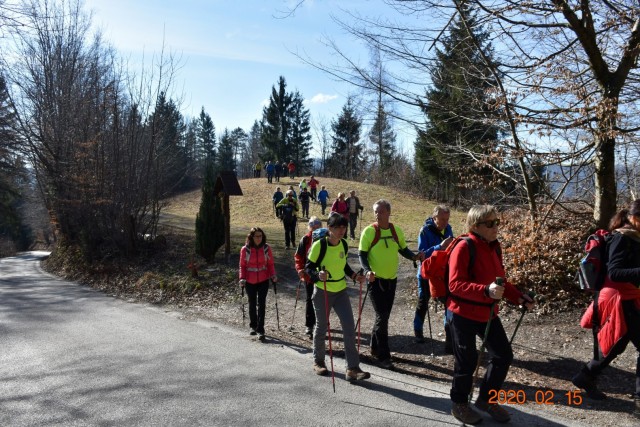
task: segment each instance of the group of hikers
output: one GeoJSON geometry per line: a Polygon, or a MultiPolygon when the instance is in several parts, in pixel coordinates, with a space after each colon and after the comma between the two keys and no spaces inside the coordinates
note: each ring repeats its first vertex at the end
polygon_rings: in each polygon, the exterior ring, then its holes
{"type": "Polygon", "coordinates": [[[273,164],[271,161],[267,161],[263,164],[259,159],[254,165],[253,170],[253,178],[260,178],[263,168],[264,168],[268,183],[272,183],[275,177],[276,182],[279,182],[281,176],[286,177],[287,175],[291,179],[295,178],[296,167],[294,161],[290,159],[289,163],[276,161],[273,164]]]}
{"type": "MultiPolygon", "coordinates": [[[[389,321],[395,298],[400,255],[414,262],[425,262],[437,252],[448,251],[448,290],[445,302],[445,352],[453,354],[455,360],[450,394],[452,415],[462,423],[475,424],[483,420],[483,412],[498,422],[508,422],[511,417],[504,407],[490,398],[490,392],[501,389],[513,359],[512,348],[499,317],[499,302],[504,299],[529,311],[536,305],[533,298],[510,283],[505,272],[498,235],[500,222],[496,206],[474,205],[467,214],[465,235],[456,239],[449,223],[450,209],[443,205],[436,206],[418,234],[418,252],[408,249],[403,230],[390,222],[391,204],[382,198],[373,204],[374,223],[365,227],[359,238],[358,252],[359,266],[354,268],[348,262],[347,230],[355,238],[351,215],[363,209],[353,190],[347,200],[340,192],[323,229],[323,221],[316,216],[308,217],[308,230],[298,243],[294,258],[296,271],[306,290],[305,332],[313,341],[313,371],[319,375],[328,375],[325,344],[328,335],[332,379],[335,387],[331,339],[330,310],[334,310],[341,324],[346,362],[346,380],[355,381],[369,379],[371,374],[359,368],[360,322],[364,302],[359,308],[356,323],[347,289],[348,279],[365,287],[375,314],[369,345],[371,355],[382,369],[394,369],[388,334],[389,321]],[[475,337],[482,339],[481,352],[488,351],[488,365],[481,380],[477,397],[472,404],[474,382],[480,361],[475,337]]],[[[601,371],[632,342],[640,352],[640,203],[636,200],[628,210],[622,210],[610,221],[611,242],[608,246],[608,277],[600,296],[600,314],[617,313],[615,328],[609,332],[612,345],[584,366],[573,379],[573,384],[595,400],[607,397],[597,389],[596,380],[601,371]]],[[[270,280],[277,282],[271,250],[262,229],[254,226],[247,236],[240,258],[240,284],[248,294],[251,332],[264,341],[265,302],[270,280]]],[[[413,322],[416,343],[424,342],[423,327],[431,295],[429,281],[418,273],[418,299],[413,322]]],[[[288,208],[297,217],[297,201],[306,188],[298,195],[291,188],[276,202],[274,193],[274,209],[281,209],[279,216],[282,220],[288,208]]],[[[640,356],[636,373],[636,407],[640,412],[640,356]]],[[[288,230],[285,222],[285,243],[287,248],[294,245],[295,227],[288,230]]]]}

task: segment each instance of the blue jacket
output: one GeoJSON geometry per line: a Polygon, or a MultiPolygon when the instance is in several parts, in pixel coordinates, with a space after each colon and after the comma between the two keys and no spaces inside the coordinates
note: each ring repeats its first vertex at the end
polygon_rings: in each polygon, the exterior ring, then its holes
{"type": "MultiPolygon", "coordinates": [[[[445,239],[449,237],[454,237],[450,223],[446,226],[443,233],[438,231],[432,216],[426,219],[425,223],[421,229],[418,238],[418,250],[425,253],[425,259],[431,256],[434,251],[442,249],[440,243],[445,239]]],[[[420,268],[418,268],[417,277],[420,277],[420,268]]]]}

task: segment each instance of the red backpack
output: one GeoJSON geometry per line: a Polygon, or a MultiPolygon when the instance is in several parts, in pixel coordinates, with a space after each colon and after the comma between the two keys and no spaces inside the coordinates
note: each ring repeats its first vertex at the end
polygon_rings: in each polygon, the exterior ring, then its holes
{"type": "MultiPolygon", "coordinates": [[[[370,224],[374,227],[375,233],[374,239],[372,241],[370,246],[369,251],[378,243],[381,238],[381,230],[377,222],[370,224]]],[[[400,248],[400,246],[399,240],[394,226],[391,222],[390,222],[389,225],[393,239],[400,248]]],[[[385,239],[385,244],[386,242],[386,237],[385,239]]]]}

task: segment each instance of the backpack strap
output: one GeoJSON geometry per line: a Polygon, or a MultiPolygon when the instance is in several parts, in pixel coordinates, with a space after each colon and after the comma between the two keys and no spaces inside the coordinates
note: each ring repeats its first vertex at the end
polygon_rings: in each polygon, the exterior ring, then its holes
{"type": "MultiPolygon", "coordinates": [[[[327,235],[319,240],[320,242],[320,252],[318,256],[318,258],[315,263],[318,267],[322,267],[322,261],[326,255],[328,243],[327,240],[327,235]]],[[[346,257],[348,253],[348,244],[345,239],[341,239],[344,251],[346,257]]]]}
{"type": "MultiPolygon", "coordinates": [[[[372,241],[370,246],[369,251],[378,243],[381,238],[381,230],[377,222],[374,222],[374,223],[370,225],[373,226],[375,231],[374,239],[372,241]]],[[[392,236],[393,239],[399,247],[400,247],[398,235],[397,234],[394,226],[393,223],[389,223],[390,229],[392,236]]]]}
{"type": "MultiPolygon", "coordinates": [[[[476,257],[476,249],[475,244],[470,236],[466,235],[467,236],[461,236],[460,239],[466,241],[469,251],[469,258],[468,273],[470,278],[473,277],[473,272],[472,272],[476,257]]],[[[447,292],[448,296],[455,300],[474,305],[490,307],[494,304],[490,303],[481,303],[476,301],[470,300],[460,296],[451,294],[448,285],[448,277],[447,279],[447,292]]],[[[496,250],[497,253],[501,255],[501,250],[496,250]]]]}

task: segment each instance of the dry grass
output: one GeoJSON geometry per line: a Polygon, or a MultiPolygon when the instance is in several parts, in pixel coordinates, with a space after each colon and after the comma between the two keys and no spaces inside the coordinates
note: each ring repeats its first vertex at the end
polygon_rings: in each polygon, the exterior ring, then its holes
{"type": "MultiPolygon", "coordinates": [[[[402,192],[378,185],[348,181],[331,178],[317,177],[321,185],[325,185],[330,195],[330,202],[334,201],[339,191],[347,193],[354,189],[365,209],[363,215],[363,227],[374,221],[372,206],[375,201],[382,198],[388,200],[392,206],[391,221],[403,229],[409,242],[416,242],[418,232],[427,217],[431,215],[435,203],[413,194],[402,192]]],[[[271,202],[273,193],[278,185],[284,191],[292,184],[297,192],[300,180],[281,179],[280,183],[268,184],[265,178],[255,179],[242,179],[240,183],[244,196],[231,197],[232,251],[239,250],[250,227],[255,226],[261,227],[269,237],[270,242],[279,241],[283,233],[281,223],[275,218],[271,202]],[[278,236],[277,240],[272,236],[278,236]]],[[[163,223],[193,230],[201,198],[201,191],[197,190],[170,199],[164,211],[163,223]]],[[[451,223],[456,233],[462,232],[466,212],[452,211],[451,223]]],[[[321,216],[320,206],[312,203],[309,214],[321,216]]],[[[299,227],[302,233],[303,223],[299,227]]],[[[326,221],[326,216],[320,218],[326,221]]]]}

